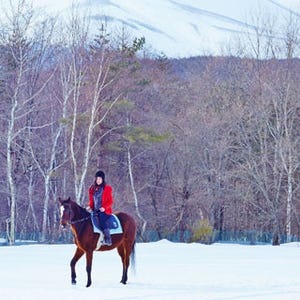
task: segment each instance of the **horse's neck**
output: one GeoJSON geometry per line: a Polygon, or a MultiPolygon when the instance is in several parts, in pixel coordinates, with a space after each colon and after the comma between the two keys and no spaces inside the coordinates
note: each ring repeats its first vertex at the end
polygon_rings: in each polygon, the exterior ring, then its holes
{"type": "Polygon", "coordinates": [[[81,234],[86,227],[84,225],[90,215],[90,213],[83,208],[77,204],[76,205],[73,209],[74,216],[73,220],[74,220],[72,225],[71,225],[73,233],[77,239],[78,239],[81,234]]]}
{"type": "Polygon", "coordinates": [[[89,212],[87,211],[83,208],[77,204],[76,206],[75,213],[74,211],[76,219],[84,218],[85,217],[89,216],[89,212]]]}

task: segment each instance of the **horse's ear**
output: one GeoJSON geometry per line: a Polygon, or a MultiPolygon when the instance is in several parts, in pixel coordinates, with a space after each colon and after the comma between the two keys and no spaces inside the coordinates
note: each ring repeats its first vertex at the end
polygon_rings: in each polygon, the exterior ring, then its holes
{"type": "Polygon", "coordinates": [[[71,197],[68,197],[67,201],[71,201],[71,197]]]}
{"type": "Polygon", "coordinates": [[[61,205],[63,201],[59,196],[58,201],[61,205]]]}

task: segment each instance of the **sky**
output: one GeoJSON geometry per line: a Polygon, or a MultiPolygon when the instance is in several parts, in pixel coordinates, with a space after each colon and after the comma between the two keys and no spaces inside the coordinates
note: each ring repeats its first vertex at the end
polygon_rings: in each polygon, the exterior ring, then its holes
{"type": "Polygon", "coordinates": [[[95,28],[105,19],[113,30],[119,30],[124,24],[133,37],[145,37],[149,50],[172,57],[186,57],[204,54],[220,54],[224,49],[224,45],[232,44],[239,34],[251,31],[254,23],[253,16],[262,13],[270,13],[279,19],[286,18],[291,13],[300,13],[300,0],[200,0],[83,0],[74,1],[70,0],[33,0],[35,7],[44,7],[49,14],[53,13],[62,15],[68,11],[71,5],[75,3],[82,10],[86,11],[96,23],[95,28]]]}
{"type": "Polygon", "coordinates": [[[77,286],[71,285],[69,263],[75,251],[75,245],[46,245],[40,244],[21,246],[0,246],[0,294],[2,300],[41,300],[66,299],[75,300],[90,299],[113,300],[183,300],[293,300],[300,299],[300,244],[296,243],[284,244],[280,246],[263,245],[257,246],[215,243],[211,245],[175,243],[164,240],[151,243],[137,243],[136,248],[136,262],[135,273],[131,269],[128,274],[128,285],[119,284],[121,277],[121,262],[116,250],[105,252],[94,252],[92,272],[92,286],[86,289],[85,257],[81,258],[77,264],[77,286]]]}

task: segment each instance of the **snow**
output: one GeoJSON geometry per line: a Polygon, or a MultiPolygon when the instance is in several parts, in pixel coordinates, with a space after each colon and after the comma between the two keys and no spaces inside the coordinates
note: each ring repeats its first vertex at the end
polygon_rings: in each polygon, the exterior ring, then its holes
{"type": "Polygon", "coordinates": [[[24,246],[8,246],[0,247],[0,295],[3,300],[25,299],[36,300],[70,299],[74,300],[88,299],[121,300],[144,299],[169,299],[234,300],[242,299],[273,300],[299,299],[300,293],[300,248],[298,243],[285,244],[275,247],[270,245],[256,246],[225,244],[215,244],[211,245],[175,243],[164,240],[158,242],[148,243],[137,243],[136,248],[136,265],[135,272],[129,271],[129,278],[127,286],[119,283],[121,276],[121,262],[116,250],[94,253],[92,276],[92,286],[88,288],[84,287],[86,283],[85,259],[81,258],[77,265],[77,286],[71,285],[69,262],[75,250],[75,245],[43,245],[39,244],[24,246]]]}

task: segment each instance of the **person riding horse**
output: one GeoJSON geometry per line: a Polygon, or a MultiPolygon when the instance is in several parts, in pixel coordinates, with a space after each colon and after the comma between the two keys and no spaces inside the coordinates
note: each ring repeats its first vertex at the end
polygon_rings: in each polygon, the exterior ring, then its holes
{"type": "Polygon", "coordinates": [[[113,199],[112,192],[112,187],[105,182],[105,173],[100,170],[95,173],[95,180],[93,184],[89,188],[89,200],[88,205],[86,209],[92,212],[92,218],[99,228],[99,229],[103,231],[104,237],[104,244],[109,246],[112,244],[110,232],[107,222],[112,212],[113,199]]]}
{"type": "Polygon", "coordinates": [[[63,199],[59,198],[61,216],[60,217],[60,224],[64,227],[69,224],[71,226],[73,234],[75,238],[74,241],[76,245],[76,249],[73,257],[70,262],[71,272],[71,283],[76,285],[76,275],[75,266],[79,259],[85,254],[86,258],[86,262],[87,282],[86,287],[91,286],[92,282],[91,275],[93,255],[93,251],[109,251],[115,249],[121,258],[123,268],[122,273],[121,283],[126,285],[128,278],[128,270],[130,263],[134,268],[135,262],[135,247],[137,226],[133,217],[124,212],[116,212],[116,216],[119,220],[122,228],[122,233],[114,234],[111,246],[100,246],[99,248],[95,248],[99,239],[99,235],[94,233],[92,224],[91,215],[87,210],[78,204],[69,197],[68,199],[63,199]]]}

